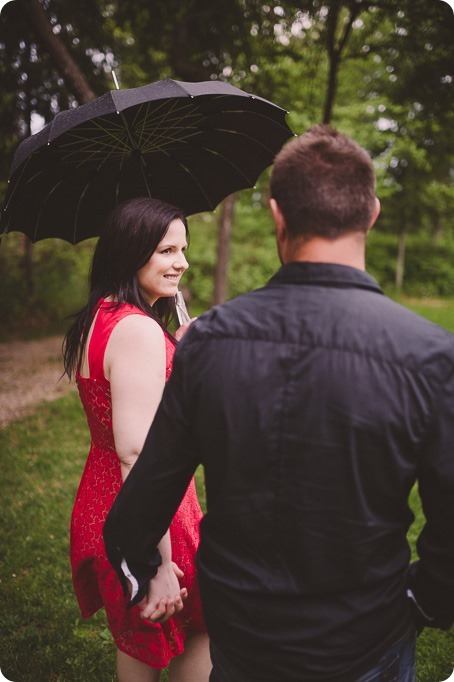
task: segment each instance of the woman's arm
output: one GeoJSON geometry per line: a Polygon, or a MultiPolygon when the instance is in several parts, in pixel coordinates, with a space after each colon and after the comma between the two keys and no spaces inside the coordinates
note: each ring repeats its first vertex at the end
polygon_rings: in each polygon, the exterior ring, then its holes
{"type": "Polygon", "coordinates": [[[140,315],[129,315],[118,323],[112,333],[106,348],[104,367],[105,375],[111,385],[113,432],[116,450],[121,463],[122,477],[124,481],[141,451],[161,398],[165,383],[166,356],[164,334],[159,325],[153,319],[140,315]]]}
{"type": "MultiPolygon", "coordinates": [[[[125,480],[139,455],[161,399],[165,384],[166,354],[164,334],[160,326],[153,319],[140,315],[129,315],[119,322],[113,331],[107,345],[104,364],[105,377],[110,381],[112,402],[112,424],[116,451],[120,460],[123,481],[125,480]]],[[[161,623],[183,607],[182,600],[186,595],[186,589],[180,590],[176,573],[182,578],[182,572],[172,563],[170,535],[168,531],[157,545],[162,558],[162,563],[155,578],[151,581],[146,607],[142,616],[161,623]]]]}
{"type": "Polygon", "coordinates": [[[147,596],[139,603],[141,607],[141,617],[156,622],[163,623],[183,608],[183,601],[187,596],[187,591],[185,587],[180,590],[178,581],[184,574],[171,560],[171,544],[169,530],[159,542],[158,548],[162,558],[162,563],[159,567],[156,575],[149,583],[147,596]]]}

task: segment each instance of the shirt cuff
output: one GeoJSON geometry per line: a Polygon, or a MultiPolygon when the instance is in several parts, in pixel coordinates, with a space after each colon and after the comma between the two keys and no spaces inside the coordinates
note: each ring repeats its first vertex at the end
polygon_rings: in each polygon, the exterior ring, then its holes
{"type": "Polygon", "coordinates": [[[129,581],[131,585],[131,596],[130,594],[131,602],[135,598],[139,590],[138,582],[131,572],[129,568],[125,559],[123,558],[121,562],[121,569],[124,575],[129,581]]]}

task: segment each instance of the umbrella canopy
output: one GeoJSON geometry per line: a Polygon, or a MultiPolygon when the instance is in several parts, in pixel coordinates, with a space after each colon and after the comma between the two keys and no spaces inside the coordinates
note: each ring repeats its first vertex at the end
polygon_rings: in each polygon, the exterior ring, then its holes
{"type": "Polygon", "coordinates": [[[271,164],[275,155],[292,133],[285,120],[286,111],[277,105],[220,81],[186,83],[167,79],[145,86],[127,90],[113,90],[85,105],[61,112],[44,129],[20,143],[13,160],[8,189],[0,221],[0,232],[20,231],[28,235],[33,242],[50,237],[58,237],[73,243],[98,235],[109,212],[121,201],[143,195],[148,195],[178,206],[188,215],[215,208],[222,199],[234,191],[254,185],[261,172],[271,164]]]}

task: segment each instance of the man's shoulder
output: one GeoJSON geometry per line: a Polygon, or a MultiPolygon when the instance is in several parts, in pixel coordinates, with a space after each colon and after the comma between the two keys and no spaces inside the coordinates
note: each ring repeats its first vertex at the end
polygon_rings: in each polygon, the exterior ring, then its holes
{"type": "Polygon", "coordinates": [[[431,377],[438,382],[453,374],[454,366],[454,334],[403,305],[385,296],[381,296],[376,308],[371,315],[376,321],[371,323],[370,341],[371,345],[383,359],[427,377],[431,377]]]}
{"type": "Polygon", "coordinates": [[[242,294],[231,300],[213,307],[208,311],[200,316],[191,327],[187,335],[189,341],[194,341],[228,336],[232,337],[237,335],[241,336],[259,323],[261,317],[260,309],[266,306],[266,296],[265,292],[266,286],[258,289],[242,294]]]}

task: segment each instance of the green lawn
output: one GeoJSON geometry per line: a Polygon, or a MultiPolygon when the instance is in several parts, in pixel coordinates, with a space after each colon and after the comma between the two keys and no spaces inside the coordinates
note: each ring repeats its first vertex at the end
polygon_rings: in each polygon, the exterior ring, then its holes
{"type": "MultiPolygon", "coordinates": [[[[16,682],[114,682],[115,653],[103,612],[84,622],[80,617],[71,583],[68,555],[68,531],[72,503],[88,450],[89,441],[85,419],[77,395],[71,394],[52,403],[41,406],[34,416],[15,422],[0,433],[0,459],[2,478],[0,517],[0,594],[2,609],[0,624],[0,668],[6,679],[16,682]]],[[[441,682],[449,677],[454,667],[454,632],[426,631],[418,638],[417,682],[441,682]]],[[[428,316],[454,331],[453,304],[430,306],[428,316]]],[[[411,500],[417,518],[409,534],[411,546],[424,522],[416,489],[411,500]]],[[[197,481],[202,504],[204,500],[202,475],[199,471],[197,481]]],[[[408,306],[421,309],[421,303],[406,302],[408,306]]]]}
{"type": "Polygon", "coordinates": [[[425,317],[431,321],[446,328],[454,334],[454,299],[418,299],[406,297],[395,298],[402,304],[410,308],[415,312],[425,317]]]}

